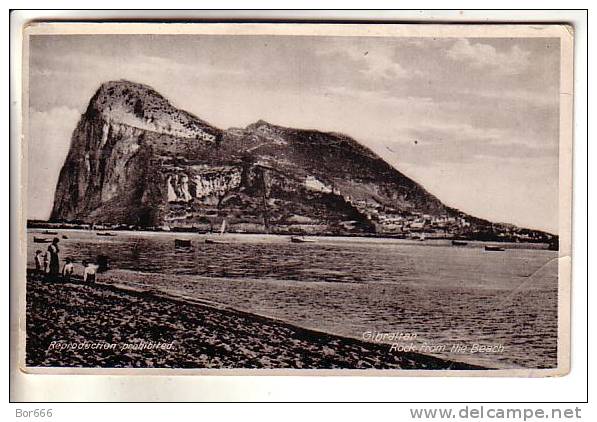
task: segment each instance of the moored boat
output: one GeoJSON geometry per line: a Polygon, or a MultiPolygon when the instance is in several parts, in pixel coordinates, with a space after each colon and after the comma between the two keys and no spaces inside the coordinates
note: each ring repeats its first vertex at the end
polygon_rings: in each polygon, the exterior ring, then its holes
{"type": "Polygon", "coordinates": [[[292,236],[289,240],[293,243],[311,243],[315,242],[315,239],[308,239],[303,236],[292,236]]]}
{"type": "Polygon", "coordinates": [[[191,240],[185,239],[175,239],[175,247],[186,248],[192,247],[191,240]]]}
{"type": "Polygon", "coordinates": [[[43,238],[35,237],[33,239],[34,244],[35,243],[49,243],[50,241],[51,240],[43,238]]]}
{"type": "Polygon", "coordinates": [[[468,242],[457,240],[452,240],[451,244],[454,246],[465,246],[469,243],[468,242]]]}
{"type": "Polygon", "coordinates": [[[485,245],[485,251],[505,251],[505,249],[501,247],[497,246],[495,246],[485,245]]]}
{"type": "Polygon", "coordinates": [[[97,232],[96,235],[99,236],[105,236],[107,237],[116,236],[116,234],[108,232],[97,232]]]}

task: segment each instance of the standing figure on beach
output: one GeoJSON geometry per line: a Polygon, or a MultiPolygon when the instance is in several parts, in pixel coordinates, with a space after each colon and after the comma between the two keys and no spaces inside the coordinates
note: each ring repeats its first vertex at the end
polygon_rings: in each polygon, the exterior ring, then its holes
{"type": "Polygon", "coordinates": [[[74,274],[74,266],[73,262],[71,258],[66,258],[65,261],[66,263],[63,268],[62,274],[64,281],[70,281],[70,277],[74,274]]]}
{"type": "Polygon", "coordinates": [[[35,266],[36,273],[45,273],[45,268],[47,265],[47,260],[41,250],[36,250],[34,258],[35,266]],[[46,262],[44,265],[44,261],[46,262]]]}
{"type": "Polygon", "coordinates": [[[50,258],[49,267],[49,274],[53,276],[57,276],[60,274],[59,255],[59,250],[58,246],[59,240],[58,238],[54,238],[51,245],[47,247],[50,258]]]}
{"type": "Polygon", "coordinates": [[[96,274],[98,267],[99,266],[91,262],[83,261],[83,266],[85,267],[84,271],[83,280],[85,282],[94,283],[96,280],[96,274]]]}

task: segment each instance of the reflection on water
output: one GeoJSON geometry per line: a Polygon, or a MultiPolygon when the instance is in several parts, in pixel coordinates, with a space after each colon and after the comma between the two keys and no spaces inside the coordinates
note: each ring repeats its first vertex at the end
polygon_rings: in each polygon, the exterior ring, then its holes
{"type": "MultiPolygon", "coordinates": [[[[419,344],[446,345],[448,350],[435,354],[499,367],[555,367],[557,361],[557,252],[536,249],[508,249],[504,252],[485,252],[482,244],[469,243],[468,247],[453,247],[447,242],[415,242],[381,239],[351,238],[318,238],[316,243],[296,244],[281,236],[225,235],[226,244],[205,244],[205,236],[184,234],[118,232],[115,237],[98,237],[93,232],[61,231],[69,236],[61,242],[61,257],[73,257],[77,262],[103,254],[109,256],[111,268],[148,272],[134,281],[173,292],[218,302],[266,315],[284,319],[302,326],[360,338],[365,331],[417,333],[419,344]],[[455,344],[504,344],[503,353],[454,355],[449,348],[455,344]],[[191,249],[175,249],[174,238],[193,240],[191,249]],[[155,276],[169,273],[172,277],[155,276]]],[[[30,230],[28,259],[31,266],[34,249],[45,249],[47,245],[31,243],[33,234],[39,235],[40,231],[30,230]]]]}

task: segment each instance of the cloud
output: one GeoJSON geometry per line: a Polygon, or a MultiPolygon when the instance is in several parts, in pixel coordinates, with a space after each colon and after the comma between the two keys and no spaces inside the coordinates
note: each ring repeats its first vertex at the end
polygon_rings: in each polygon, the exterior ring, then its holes
{"type": "Polygon", "coordinates": [[[447,51],[447,55],[450,59],[469,64],[472,68],[482,69],[503,74],[517,74],[522,72],[528,67],[530,53],[521,49],[518,45],[511,46],[509,51],[501,52],[491,45],[480,43],[473,43],[468,39],[458,39],[447,51]]]}
{"type": "Polygon", "coordinates": [[[397,61],[394,46],[363,39],[349,43],[345,40],[332,42],[317,49],[315,55],[311,60],[316,66],[319,72],[329,72],[336,77],[329,78],[330,86],[346,86],[354,90],[378,90],[383,91],[393,82],[413,77],[413,72],[408,71],[397,61]]]}
{"type": "Polygon", "coordinates": [[[352,61],[363,63],[366,67],[363,71],[368,77],[381,78],[401,78],[409,76],[408,72],[396,61],[392,59],[391,49],[383,48],[378,48],[370,46],[359,47],[355,45],[342,49],[352,61]]]}
{"type": "Polygon", "coordinates": [[[487,158],[514,161],[522,160],[527,162],[548,157],[557,158],[557,147],[550,144],[536,144],[525,138],[520,137],[515,131],[495,128],[489,129],[482,129],[466,124],[458,124],[436,121],[431,123],[405,129],[402,142],[396,143],[392,149],[400,152],[401,160],[425,166],[443,165],[451,163],[466,163],[487,158]]]}

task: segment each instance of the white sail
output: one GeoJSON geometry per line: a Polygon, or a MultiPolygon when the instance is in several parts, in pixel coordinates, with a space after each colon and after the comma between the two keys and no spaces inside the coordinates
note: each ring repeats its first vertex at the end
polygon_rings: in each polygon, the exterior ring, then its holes
{"type": "Polygon", "coordinates": [[[226,220],[224,219],[222,223],[222,224],[220,232],[221,235],[224,234],[224,233],[226,229],[226,220]]]}

